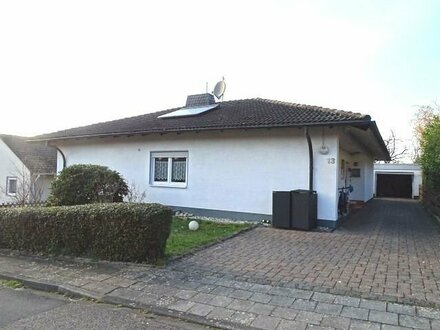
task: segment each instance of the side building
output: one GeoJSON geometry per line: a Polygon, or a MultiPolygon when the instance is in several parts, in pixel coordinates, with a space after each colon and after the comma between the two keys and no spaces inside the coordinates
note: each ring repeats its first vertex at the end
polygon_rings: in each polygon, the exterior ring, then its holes
{"type": "Polygon", "coordinates": [[[54,148],[46,146],[46,143],[30,143],[26,141],[28,138],[19,136],[0,134],[0,204],[8,203],[33,202],[44,201],[47,197],[50,191],[50,185],[56,174],[56,165],[57,153],[54,148]]]}

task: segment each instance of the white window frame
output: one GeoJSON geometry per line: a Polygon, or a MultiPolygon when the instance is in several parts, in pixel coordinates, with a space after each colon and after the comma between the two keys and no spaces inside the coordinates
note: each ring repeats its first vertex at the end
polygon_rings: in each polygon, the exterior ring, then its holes
{"type": "Polygon", "coordinates": [[[189,159],[187,151],[179,151],[159,152],[153,151],[155,152],[150,152],[150,186],[164,187],[183,188],[187,188],[188,178],[188,167],[189,159]],[[186,158],[185,177],[185,182],[172,182],[172,158],[186,158]],[[167,181],[154,181],[155,175],[155,158],[168,158],[168,162],[167,181]]]}
{"type": "Polygon", "coordinates": [[[6,194],[9,196],[16,196],[17,192],[14,193],[10,192],[10,182],[12,181],[16,181],[16,190],[18,190],[18,179],[17,177],[9,176],[6,179],[6,194]]]}

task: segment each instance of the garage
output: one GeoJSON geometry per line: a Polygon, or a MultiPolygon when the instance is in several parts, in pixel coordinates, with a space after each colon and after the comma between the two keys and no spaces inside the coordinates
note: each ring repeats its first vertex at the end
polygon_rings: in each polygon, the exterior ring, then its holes
{"type": "Polygon", "coordinates": [[[423,173],[420,165],[416,164],[387,163],[385,164],[376,163],[374,166],[374,186],[375,197],[385,197],[408,198],[418,199],[422,189],[423,173]]]}
{"type": "Polygon", "coordinates": [[[412,198],[412,188],[413,176],[406,174],[377,174],[376,197],[385,197],[408,198],[412,198]]]}

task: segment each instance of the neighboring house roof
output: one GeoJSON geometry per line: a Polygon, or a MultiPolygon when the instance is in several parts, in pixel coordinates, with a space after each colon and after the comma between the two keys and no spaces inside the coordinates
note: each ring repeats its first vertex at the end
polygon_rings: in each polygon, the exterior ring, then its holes
{"type": "Polygon", "coordinates": [[[1,134],[0,133],[0,138],[31,172],[35,174],[55,174],[56,172],[57,154],[56,149],[47,146],[43,143],[30,143],[26,141],[30,138],[25,137],[1,134]]]}
{"type": "Polygon", "coordinates": [[[66,139],[114,135],[124,135],[192,131],[239,129],[295,127],[333,125],[350,125],[360,127],[364,129],[371,128],[383,152],[382,158],[387,159],[388,153],[375,123],[370,116],[357,113],[307,105],[256,98],[250,99],[227,101],[219,103],[217,107],[209,111],[194,116],[182,117],[158,118],[160,116],[182,108],[175,108],[157,112],[75,128],[42,135],[34,137],[34,141],[66,139]]]}

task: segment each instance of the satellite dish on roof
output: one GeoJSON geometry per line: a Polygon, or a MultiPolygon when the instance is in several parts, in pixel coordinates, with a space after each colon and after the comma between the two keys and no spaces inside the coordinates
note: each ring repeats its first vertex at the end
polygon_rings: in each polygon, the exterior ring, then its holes
{"type": "Polygon", "coordinates": [[[218,82],[215,86],[213,93],[217,99],[221,99],[223,96],[226,88],[226,84],[223,77],[223,80],[218,82]]]}

